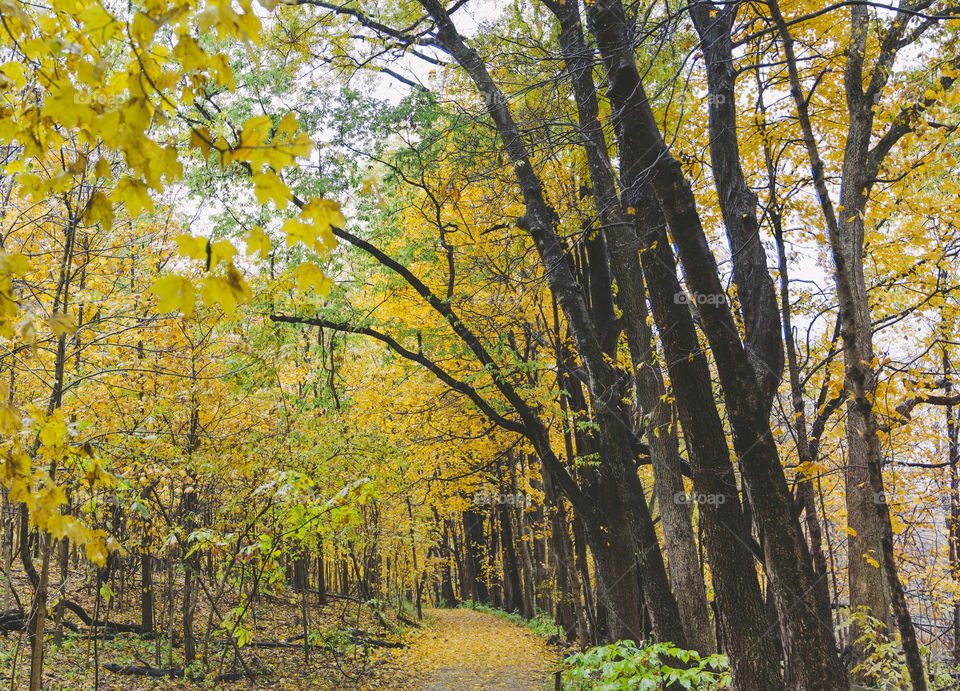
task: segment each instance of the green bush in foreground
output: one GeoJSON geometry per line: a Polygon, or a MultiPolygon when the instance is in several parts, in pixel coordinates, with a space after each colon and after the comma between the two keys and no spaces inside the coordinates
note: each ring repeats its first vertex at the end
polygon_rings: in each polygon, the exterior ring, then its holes
{"type": "Polygon", "coordinates": [[[720,654],[703,658],[695,651],[680,649],[669,643],[645,643],[639,648],[633,641],[623,640],[609,645],[594,647],[584,652],[571,655],[564,660],[569,667],[562,674],[564,688],[570,691],[590,690],[603,691],[654,691],[667,688],[697,689],[704,691],[717,691],[728,688],[731,682],[728,658],[720,654]]]}

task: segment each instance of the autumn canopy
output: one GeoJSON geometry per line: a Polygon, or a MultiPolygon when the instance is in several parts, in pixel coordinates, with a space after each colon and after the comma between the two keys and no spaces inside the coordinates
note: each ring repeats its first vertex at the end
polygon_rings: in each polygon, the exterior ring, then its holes
{"type": "Polygon", "coordinates": [[[841,689],[953,688],[960,679],[960,383],[954,370],[960,354],[960,163],[960,7],[939,0],[845,1],[420,0],[407,2],[277,0],[0,0],[0,632],[0,658],[12,688],[126,688],[128,683],[244,682],[270,688],[430,688],[429,683],[540,689],[556,680],[566,688],[841,689]],[[449,635],[460,666],[446,669],[439,640],[449,635]],[[516,642],[516,659],[492,651],[490,637],[516,642]],[[507,622],[444,609],[462,606],[508,618],[507,622]]]}

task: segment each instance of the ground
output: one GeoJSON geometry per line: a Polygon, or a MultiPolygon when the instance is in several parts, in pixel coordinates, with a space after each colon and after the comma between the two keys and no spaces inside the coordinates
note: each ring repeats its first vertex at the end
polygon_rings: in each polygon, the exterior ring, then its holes
{"type": "Polygon", "coordinates": [[[390,685],[378,687],[407,691],[470,691],[477,690],[540,691],[553,687],[552,670],[556,666],[557,653],[549,648],[543,639],[523,628],[495,616],[466,609],[430,610],[427,619],[428,627],[408,637],[408,646],[394,653],[383,667],[389,675],[380,680],[390,685]]]}
{"type": "MultiPolygon", "coordinates": [[[[422,628],[401,626],[392,610],[379,617],[353,599],[333,595],[324,608],[311,601],[310,628],[315,632],[360,629],[379,641],[404,643],[405,648],[338,645],[339,653],[315,647],[306,658],[300,644],[266,648],[256,644],[268,641],[286,641],[302,630],[302,595],[282,592],[263,594],[246,621],[254,643],[242,650],[248,664],[266,672],[254,682],[198,682],[167,678],[149,678],[117,674],[104,669],[105,663],[160,667],[182,667],[180,642],[173,647],[171,662],[167,662],[166,639],[153,639],[127,634],[96,641],[83,633],[67,632],[61,645],[53,645],[53,622],[49,620],[44,669],[44,689],[80,691],[116,691],[189,689],[193,691],[268,688],[280,691],[362,689],[382,691],[469,691],[475,689],[499,689],[509,691],[542,691],[553,688],[553,671],[559,663],[560,654],[529,630],[496,616],[466,609],[427,610],[422,628]]],[[[0,635],[0,687],[22,688],[29,674],[29,656],[23,631],[9,630],[0,635]]],[[[118,597],[102,612],[113,622],[137,624],[140,609],[136,588],[119,582],[111,584],[118,597]]],[[[201,642],[198,653],[215,673],[238,670],[222,631],[213,630],[206,646],[201,642]]],[[[81,569],[70,574],[67,595],[90,612],[95,611],[95,592],[81,569]]],[[[207,626],[216,621],[202,598],[195,618],[201,641],[207,626]]],[[[12,582],[19,601],[25,601],[30,589],[23,573],[14,572],[12,582]]],[[[219,603],[223,611],[239,603],[235,593],[227,592],[219,603]]],[[[182,584],[177,578],[172,585],[161,577],[157,588],[171,587],[176,597],[182,584]]],[[[167,631],[166,613],[158,608],[158,630],[167,631]]],[[[64,619],[84,628],[76,617],[69,613],[64,619]]],[[[179,628],[179,608],[175,612],[175,628],[179,628]]]]}

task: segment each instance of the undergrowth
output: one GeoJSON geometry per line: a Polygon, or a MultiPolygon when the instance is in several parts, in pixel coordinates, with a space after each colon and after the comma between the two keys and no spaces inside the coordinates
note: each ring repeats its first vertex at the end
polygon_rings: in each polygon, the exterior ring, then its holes
{"type": "Polygon", "coordinates": [[[499,617],[517,625],[522,626],[543,637],[549,637],[553,635],[562,635],[563,631],[549,615],[538,609],[532,619],[525,619],[519,612],[510,612],[481,603],[465,601],[458,606],[465,609],[470,609],[499,617]]]}

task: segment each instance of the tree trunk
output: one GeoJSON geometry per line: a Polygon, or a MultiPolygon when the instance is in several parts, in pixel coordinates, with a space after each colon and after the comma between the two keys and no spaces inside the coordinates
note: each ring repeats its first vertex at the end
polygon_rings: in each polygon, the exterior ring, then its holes
{"type": "Polygon", "coordinates": [[[551,3],[547,6],[555,13],[560,25],[560,42],[578,108],[578,117],[596,202],[606,236],[612,270],[617,282],[616,300],[622,312],[637,394],[636,414],[650,420],[646,430],[655,479],[655,489],[660,504],[670,575],[688,644],[706,655],[714,650],[705,593],[688,506],[673,500],[675,494],[684,490],[679,470],[676,435],[672,433],[669,406],[663,402],[664,388],[661,373],[652,350],[652,334],[647,322],[644,286],[638,256],[638,243],[619,202],[605,138],[599,119],[599,104],[593,77],[594,58],[585,43],[577,3],[551,3]]]}
{"type": "Polygon", "coordinates": [[[465,574],[468,580],[467,587],[463,592],[469,592],[474,603],[490,604],[490,595],[487,585],[486,569],[484,565],[484,514],[471,508],[462,512],[462,520],[464,533],[465,567],[465,574]]]}
{"type": "Polygon", "coordinates": [[[556,623],[561,627],[568,642],[574,640],[579,636],[582,643],[587,640],[588,631],[580,599],[580,590],[575,567],[575,560],[571,549],[565,508],[547,473],[543,471],[542,476],[546,505],[545,510],[549,517],[550,535],[550,543],[556,575],[556,623]]]}
{"type": "Polygon", "coordinates": [[[153,631],[154,627],[154,599],[153,576],[153,556],[145,545],[141,552],[141,618],[141,626],[146,631],[153,631]]]}
{"type": "MultiPolygon", "coordinates": [[[[950,491],[949,513],[947,520],[949,547],[949,563],[951,577],[956,581],[960,575],[960,525],[960,439],[958,439],[958,427],[953,406],[947,405],[946,410],[950,491]]],[[[960,664],[960,600],[955,599],[952,607],[953,653],[954,664],[960,664]]],[[[942,357],[944,377],[946,382],[945,393],[949,397],[952,392],[952,371],[946,345],[944,346],[942,357]]]]}
{"type": "MultiPolygon", "coordinates": [[[[724,653],[730,657],[735,685],[740,689],[776,688],[781,684],[778,660],[767,626],[759,584],[753,568],[754,554],[750,546],[752,541],[742,510],[732,464],[727,453],[726,435],[715,404],[707,361],[702,351],[687,307],[675,298],[681,291],[663,219],[659,215],[650,188],[640,187],[646,195],[627,200],[638,211],[637,224],[645,250],[641,255],[655,319],[660,333],[679,417],[693,472],[696,496],[704,499],[698,506],[717,604],[724,653]]],[[[671,501],[686,501],[685,495],[671,497],[671,501]]]]}
{"type": "Polygon", "coordinates": [[[44,649],[44,630],[46,617],[50,560],[53,544],[52,538],[44,532],[39,532],[41,547],[42,559],[39,580],[35,587],[27,627],[31,653],[30,680],[30,691],[40,691],[42,684],[42,680],[44,649]]]}
{"type": "Polygon", "coordinates": [[[510,518],[510,508],[504,504],[499,504],[496,508],[500,528],[501,560],[504,589],[504,610],[509,611],[521,611],[523,595],[513,527],[510,518]]]}
{"type": "MultiPolygon", "coordinates": [[[[697,300],[698,312],[715,360],[743,476],[762,533],[764,564],[778,600],[778,610],[788,623],[791,634],[785,641],[787,654],[797,656],[804,683],[813,688],[844,689],[843,670],[836,652],[832,632],[823,628],[817,615],[813,589],[814,578],[800,525],[792,510],[793,503],[769,425],[769,405],[754,353],[740,340],[738,327],[726,299],[717,266],[708,244],[691,186],[664,141],[640,80],[623,6],[614,0],[590,4],[591,28],[597,38],[607,73],[615,128],[618,137],[624,186],[635,189],[649,181],[681,255],[685,277],[697,300]]],[[[684,427],[685,434],[693,433],[693,427],[684,427]]],[[[678,301],[679,294],[667,298],[678,301]]],[[[715,481],[702,476],[700,481],[715,481]]],[[[741,528],[739,535],[749,534],[741,528]]]]}
{"type": "MultiPolygon", "coordinates": [[[[891,520],[883,489],[882,464],[874,401],[876,382],[869,300],[864,277],[863,255],[866,207],[884,159],[899,139],[911,130],[913,117],[907,118],[907,124],[895,124],[871,147],[874,138],[875,104],[879,103],[911,17],[901,11],[886,28],[883,43],[870,76],[863,73],[872,19],[866,6],[851,6],[851,28],[844,69],[844,86],[849,119],[842,164],[839,205],[834,206],[826,181],[824,161],[820,157],[788,24],[775,0],[768,5],[782,39],[791,88],[813,174],[814,185],[828,231],[835,272],[844,358],[845,389],[848,393],[847,420],[848,463],[845,483],[849,526],[853,532],[848,539],[848,573],[852,609],[863,608],[886,624],[889,593],[914,691],[925,691],[927,684],[916,634],[896,567],[891,520]]],[[[854,628],[850,635],[855,641],[859,633],[854,628]]],[[[860,661],[866,651],[855,650],[860,661]]]]}

